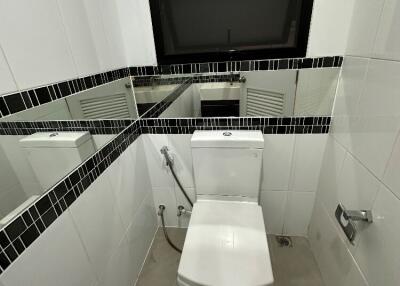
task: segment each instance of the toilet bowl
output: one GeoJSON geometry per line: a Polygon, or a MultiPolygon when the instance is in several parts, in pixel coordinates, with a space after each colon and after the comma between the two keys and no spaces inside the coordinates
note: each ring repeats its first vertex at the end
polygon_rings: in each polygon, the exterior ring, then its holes
{"type": "Polygon", "coordinates": [[[196,131],[191,139],[194,175],[196,190],[196,202],[193,208],[178,270],[177,284],[181,286],[207,285],[212,286],[239,286],[273,285],[273,276],[262,211],[258,203],[261,174],[262,153],[264,146],[262,133],[258,131],[196,131]]]}

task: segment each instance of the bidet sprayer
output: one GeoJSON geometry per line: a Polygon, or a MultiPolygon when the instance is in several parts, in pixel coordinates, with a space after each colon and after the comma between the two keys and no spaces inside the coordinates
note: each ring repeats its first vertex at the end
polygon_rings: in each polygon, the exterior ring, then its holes
{"type": "Polygon", "coordinates": [[[166,161],[167,166],[173,167],[173,160],[169,153],[168,152],[169,150],[167,146],[163,146],[160,151],[164,156],[166,161]]]}

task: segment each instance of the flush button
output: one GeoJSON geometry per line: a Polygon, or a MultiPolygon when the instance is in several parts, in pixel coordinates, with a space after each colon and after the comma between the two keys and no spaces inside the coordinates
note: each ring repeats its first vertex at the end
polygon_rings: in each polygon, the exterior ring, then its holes
{"type": "Polygon", "coordinates": [[[48,136],[50,137],[54,137],[58,135],[58,132],[53,132],[55,133],[52,133],[48,136]]]}
{"type": "Polygon", "coordinates": [[[231,132],[227,131],[225,132],[223,132],[223,136],[230,136],[233,134],[231,132]]]}

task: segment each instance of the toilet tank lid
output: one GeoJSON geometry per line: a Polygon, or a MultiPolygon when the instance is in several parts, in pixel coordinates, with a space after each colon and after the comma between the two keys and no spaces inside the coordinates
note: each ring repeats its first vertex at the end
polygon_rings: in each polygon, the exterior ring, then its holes
{"type": "Polygon", "coordinates": [[[39,147],[58,148],[72,148],[77,147],[89,140],[90,140],[91,136],[90,132],[38,132],[23,138],[19,142],[22,147],[27,148],[41,148],[39,147]]]}
{"type": "Polygon", "coordinates": [[[195,131],[191,139],[191,144],[192,148],[247,148],[264,149],[264,139],[261,131],[253,131],[231,130],[220,130],[216,131],[195,131]]]}

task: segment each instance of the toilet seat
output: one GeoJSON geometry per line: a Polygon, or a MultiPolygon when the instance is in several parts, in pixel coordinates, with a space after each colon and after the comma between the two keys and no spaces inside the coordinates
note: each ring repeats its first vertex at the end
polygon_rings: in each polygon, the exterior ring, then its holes
{"type": "Polygon", "coordinates": [[[261,207],[255,203],[224,201],[200,200],[195,203],[186,237],[178,271],[178,285],[183,286],[207,285],[212,286],[240,286],[273,285],[273,277],[269,251],[261,207]]]}

